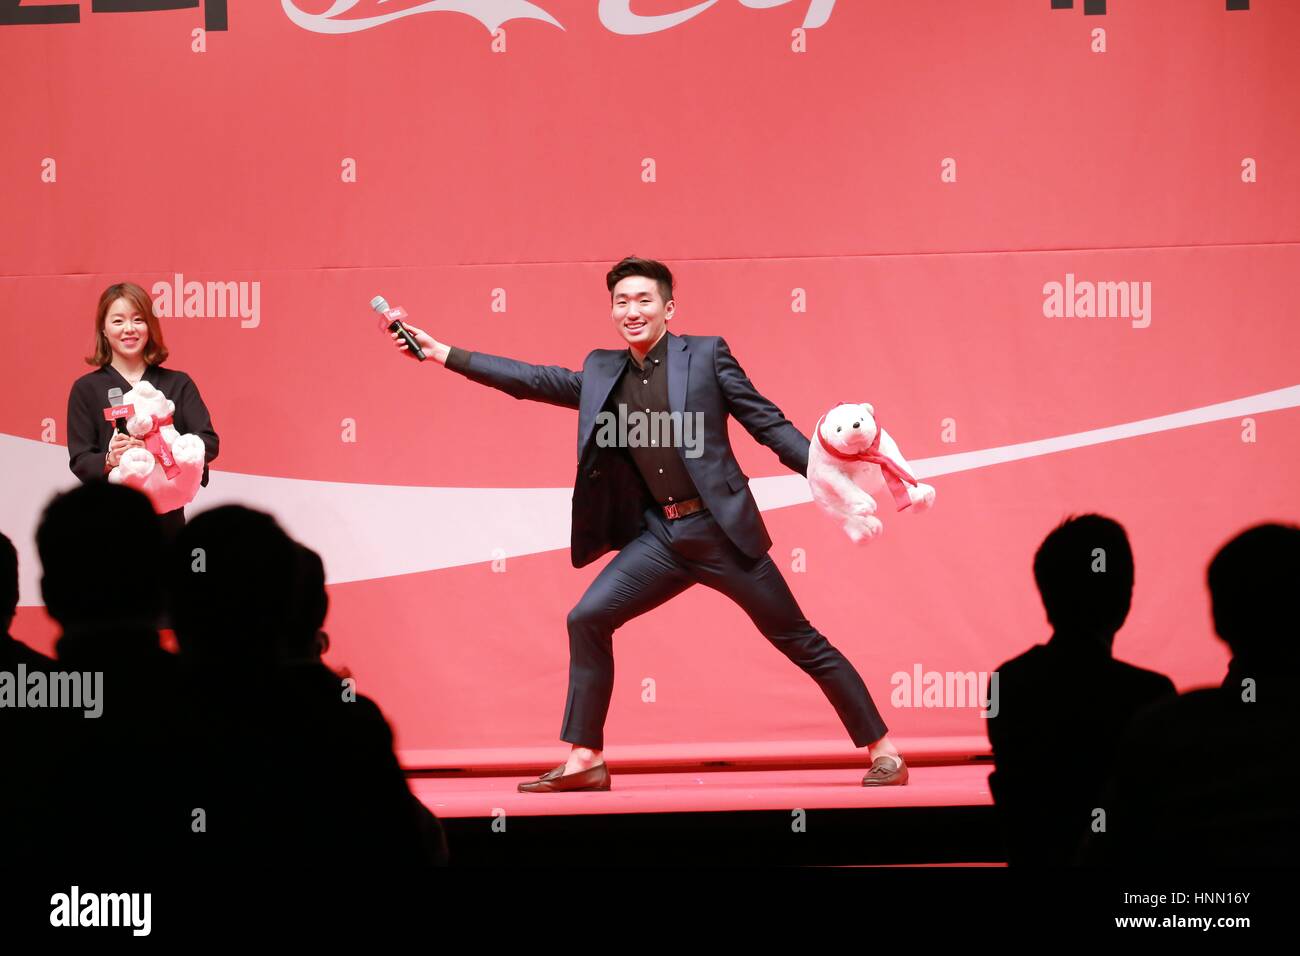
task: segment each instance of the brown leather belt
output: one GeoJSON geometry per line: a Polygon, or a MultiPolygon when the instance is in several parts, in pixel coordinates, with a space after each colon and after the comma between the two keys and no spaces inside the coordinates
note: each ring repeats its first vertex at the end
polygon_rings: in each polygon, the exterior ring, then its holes
{"type": "Polygon", "coordinates": [[[667,505],[661,506],[664,514],[668,519],[675,519],[706,509],[702,499],[697,497],[680,502],[675,502],[667,505]]]}

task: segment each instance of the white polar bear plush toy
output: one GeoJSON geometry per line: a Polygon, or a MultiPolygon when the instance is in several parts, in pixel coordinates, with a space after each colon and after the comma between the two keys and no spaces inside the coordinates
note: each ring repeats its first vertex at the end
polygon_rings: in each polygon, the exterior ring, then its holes
{"type": "Polygon", "coordinates": [[[819,419],[809,450],[807,477],[814,500],[831,516],[842,521],[845,532],[854,543],[861,543],[882,533],[883,524],[875,515],[877,506],[873,495],[889,490],[899,512],[910,507],[915,511],[924,511],[932,507],[935,497],[935,488],[919,482],[894,440],[876,421],[873,405],[844,403],[836,406],[819,419]]]}
{"type": "Polygon", "coordinates": [[[193,500],[201,483],[206,454],[203,440],[195,434],[179,434],[171,422],[176,405],[150,382],[143,380],[123,396],[122,404],[133,406],[133,415],[126,422],[128,433],[145,442],[145,447],[132,447],[123,452],[118,466],[109,471],[108,480],[141,490],[149,497],[157,513],[162,514],[182,507],[193,500]]]}

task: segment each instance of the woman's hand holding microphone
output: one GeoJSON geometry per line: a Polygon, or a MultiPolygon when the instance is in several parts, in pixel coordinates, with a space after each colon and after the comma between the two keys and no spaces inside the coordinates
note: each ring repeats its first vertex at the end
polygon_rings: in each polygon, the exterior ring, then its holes
{"type": "Polygon", "coordinates": [[[144,441],[124,433],[115,431],[111,440],[106,457],[106,463],[111,468],[119,466],[121,455],[130,447],[145,447],[144,441]]]}

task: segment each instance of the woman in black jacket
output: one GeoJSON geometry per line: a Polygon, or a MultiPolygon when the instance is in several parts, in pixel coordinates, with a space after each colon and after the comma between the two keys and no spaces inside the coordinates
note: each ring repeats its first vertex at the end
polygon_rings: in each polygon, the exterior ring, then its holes
{"type": "MultiPolygon", "coordinates": [[[[108,287],[100,297],[95,320],[94,351],[85,361],[97,369],[75,380],[70,393],[67,417],[67,434],[71,470],[84,483],[105,478],[128,447],[144,447],[142,440],[117,432],[102,413],[109,405],[107,394],[114,387],[126,393],[143,379],[151,383],[176,405],[172,423],[179,434],[196,433],[207,448],[201,486],[207,486],[209,478],[207,464],[218,455],[219,441],[207,409],[193,380],[185,372],[161,367],[168,354],[150,296],[135,283],[119,283],[108,287]]],[[[185,523],[183,507],[159,516],[169,538],[185,523]]]]}

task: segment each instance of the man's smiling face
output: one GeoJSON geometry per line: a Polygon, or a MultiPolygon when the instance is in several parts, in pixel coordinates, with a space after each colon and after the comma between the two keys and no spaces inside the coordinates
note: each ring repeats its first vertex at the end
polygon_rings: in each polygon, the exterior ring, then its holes
{"type": "Polygon", "coordinates": [[[657,281],[644,276],[628,276],[617,283],[613,289],[611,318],[619,333],[629,345],[641,352],[648,351],[663,333],[666,323],[672,316],[675,304],[672,300],[664,304],[657,281]]]}

